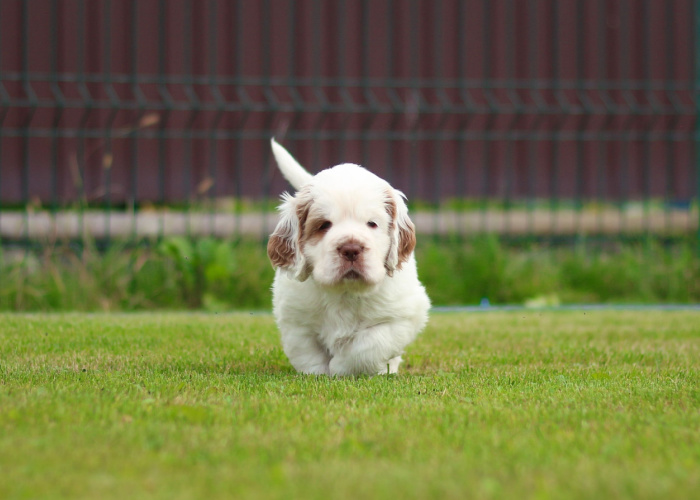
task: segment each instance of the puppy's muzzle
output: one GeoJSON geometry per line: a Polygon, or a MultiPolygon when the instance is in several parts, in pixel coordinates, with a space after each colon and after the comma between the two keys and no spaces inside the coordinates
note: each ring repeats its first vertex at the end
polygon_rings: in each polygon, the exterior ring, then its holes
{"type": "Polygon", "coordinates": [[[349,262],[354,262],[358,260],[364,251],[364,247],[362,245],[355,243],[345,243],[337,248],[338,252],[343,259],[349,262]]]}

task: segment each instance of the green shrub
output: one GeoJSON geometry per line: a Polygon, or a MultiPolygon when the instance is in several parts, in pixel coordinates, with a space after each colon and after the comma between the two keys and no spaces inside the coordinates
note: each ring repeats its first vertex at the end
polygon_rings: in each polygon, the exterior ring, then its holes
{"type": "MultiPolygon", "coordinates": [[[[263,245],[257,241],[230,241],[207,238],[195,240],[172,236],[152,245],[135,247],[116,243],[103,252],[90,245],[77,249],[68,245],[48,246],[39,251],[17,250],[0,252],[0,310],[33,311],[121,311],[151,309],[204,309],[214,311],[238,309],[269,309],[271,302],[270,288],[274,274],[263,245]]],[[[420,276],[434,305],[460,305],[477,304],[485,298],[492,304],[623,303],[647,303],[652,302],[685,303],[700,301],[700,264],[693,241],[667,245],[651,242],[596,248],[585,242],[572,247],[551,248],[543,245],[511,246],[491,236],[463,241],[422,238],[416,250],[420,276]]]]}
{"type": "Polygon", "coordinates": [[[620,244],[605,248],[596,248],[585,242],[569,247],[552,248],[534,244],[523,247],[507,246],[494,237],[484,237],[466,241],[429,241],[419,244],[416,251],[420,276],[434,304],[439,305],[477,304],[483,299],[500,304],[522,304],[534,298],[553,297],[555,302],[572,303],[648,302],[687,303],[700,301],[700,264],[694,242],[687,241],[665,246],[654,242],[635,244],[620,244]]]}

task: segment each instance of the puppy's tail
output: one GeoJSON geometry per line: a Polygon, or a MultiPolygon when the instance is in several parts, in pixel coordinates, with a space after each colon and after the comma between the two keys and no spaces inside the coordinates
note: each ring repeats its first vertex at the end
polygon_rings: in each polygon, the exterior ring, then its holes
{"type": "Polygon", "coordinates": [[[272,138],[271,145],[274,156],[281,172],[290,184],[297,190],[311,181],[313,176],[303,168],[287,150],[279,144],[272,138]]]}

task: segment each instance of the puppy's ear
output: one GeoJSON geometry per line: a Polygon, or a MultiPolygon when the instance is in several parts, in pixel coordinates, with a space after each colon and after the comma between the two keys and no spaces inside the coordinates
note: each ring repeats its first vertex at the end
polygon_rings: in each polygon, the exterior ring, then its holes
{"type": "Polygon", "coordinates": [[[402,264],[408,261],[416,245],[415,227],[408,215],[408,210],[404,200],[404,196],[401,192],[391,189],[386,190],[385,207],[391,218],[389,229],[390,235],[390,247],[385,262],[385,267],[389,276],[393,275],[394,270],[401,269],[402,264]]]}
{"type": "Polygon", "coordinates": [[[279,208],[281,215],[280,219],[268,242],[267,249],[268,256],[273,266],[285,270],[291,277],[300,281],[304,281],[309,277],[311,270],[304,256],[299,242],[311,203],[309,192],[300,192],[294,197],[285,192],[282,197],[283,202],[279,208]]]}

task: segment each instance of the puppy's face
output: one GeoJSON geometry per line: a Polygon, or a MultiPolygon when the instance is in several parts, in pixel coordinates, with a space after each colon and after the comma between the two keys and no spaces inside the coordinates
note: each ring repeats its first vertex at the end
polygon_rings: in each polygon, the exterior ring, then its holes
{"type": "Polygon", "coordinates": [[[401,195],[386,182],[357,165],[344,164],[319,173],[293,197],[286,195],[280,208],[281,219],[268,243],[268,255],[274,266],[287,270],[293,277],[301,281],[311,277],[320,285],[332,287],[339,286],[360,289],[377,285],[408,259],[415,245],[415,231],[401,195]]]}

